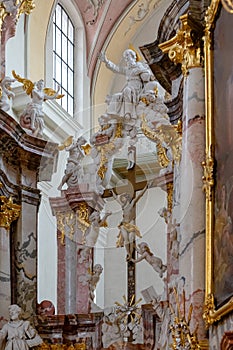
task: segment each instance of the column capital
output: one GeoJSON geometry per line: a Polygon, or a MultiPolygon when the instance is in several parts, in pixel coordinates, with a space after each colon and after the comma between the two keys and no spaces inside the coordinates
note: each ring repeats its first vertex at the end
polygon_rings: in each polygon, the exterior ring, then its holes
{"type": "Polygon", "coordinates": [[[164,53],[167,53],[170,60],[176,64],[181,64],[182,74],[187,77],[189,69],[196,67],[202,67],[203,63],[203,58],[201,53],[203,28],[199,25],[187,14],[180,17],[181,24],[181,28],[177,32],[175,36],[169,40],[160,44],[159,47],[164,53]]]}

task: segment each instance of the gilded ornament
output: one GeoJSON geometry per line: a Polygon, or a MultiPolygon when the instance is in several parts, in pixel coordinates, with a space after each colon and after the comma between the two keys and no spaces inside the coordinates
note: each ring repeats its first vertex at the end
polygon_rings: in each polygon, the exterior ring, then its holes
{"type": "Polygon", "coordinates": [[[30,15],[33,10],[34,10],[35,6],[34,0],[22,0],[20,5],[19,8],[19,12],[18,17],[22,14],[30,15]]]}
{"type": "Polygon", "coordinates": [[[167,53],[171,61],[172,61],[176,64],[180,63],[183,75],[187,76],[190,68],[201,67],[202,65],[203,58],[201,54],[201,29],[191,20],[187,14],[180,17],[181,24],[181,28],[173,38],[159,45],[160,49],[165,53],[167,53]]]}
{"type": "Polygon", "coordinates": [[[204,34],[205,76],[205,92],[207,97],[206,102],[206,160],[202,164],[204,169],[203,180],[203,188],[206,193],[206,275],[205,300],[203,317],[207,328],[215,322],[219,321],[223,316],[229,313],[233,310],[233,297],[216,309],[215,307],[214,286],[214,267],[213,263],[214,231],[214,209],[215,205],[214,196],[213,197],[215,182],[214,175],[214,146],[215,142],[214,137],[214,75],[214,62],[213,51],[215,23],[218,17],[218,11],[221,4],[221,0],[212,0],[206,12],[204,34]]]}
{"type": "Polygon", "coordinates": [[[203,318],[205,322],[207,329],[212,323],[213,325],[214,320],[211,316],[214,312],[215,308],[214,301],[214,296],[213,294],[209,294],[206,298],[205,301],[203,314],[203,318]]]}
{"type": "Polygon", "coordinates": [[[25,0],[15,1],[11,0],[13,1],[2,1],[0,5],[0,31],[2,31],[3,24],[6,17],[7,16],[9,15],[14,17],[16,21],[18,20],[21,14],[23,14],[30,15],[33,10],[35,6],[34,0],[25,0]]]}
{"type": "Polygon", "coordinates": [[[82,244],[85,244],[86,242],[85,235],[86,231],[89,227],[90,226],[89,215],[89,211],[88,206],[86,202],[81,202],[78,207],[77,214],[77,219],[79,224],[78,226],[82,233],[82,244]]]}
{"type": "Polygon", "coordinates": [[[170,148],[172,153],[173,159],[176,163],[179,163],[181,158],[182,143],[181,130],[182,126],[181,122],[176,125],[161,125],[155,130],[150,129],[145,120],[145,116],[142,116],[142,120],[141,129],[145,136],[156,143],[158,148],[157,153],[159,161],[161,167],[167,167],[170,162],[166,154],[166,148],[161,145],[166,144],[170,148]]]}
{"type": "Polygon", "coordinates": [[[63,213],[58,213],[57,216],[57,228],[60,232],[60,236],[59,238],[62,245],[65,245],[65,224],[64,222],[65,218],[65,214],[63,213]]]}
{"type": "MultiPolygon", "coordinates": [[[[0,227],[3,227],[8,230],[9,228],[10,230],[11,223],[16,220],[17,220],[20,214],[21,206],[13,203],[12,197],[7,198],[6,196],[0,196],[0,227]]],[[[2,187],[2,185],[0,182],[0,187],[2,187]]]]}
{"type": "Polygon", "coordinates": [[[214,183],[214,161],[213,157],[209,156],[208,156],[204,162],[202,162],[204,173],[202,177],[203,185],[203,190],[206,194],[206,197],[208,201],[212,201],[213,196],[212,191],[213,193],[214,183]]]}
{"type": "Polygon", "coordinates": [[[166,188],[167,186],[167,208],[170,213],[172,212],[173,202],[173,183],[167,183],[166,188]]]}
{"type": "Polygon", "coordinates": [[[66,226],[69,227],[69,232],[68,236],[70,240],[74,240],[74,227],[75,223],[74,216],[74,212],[72,211],[68,213],[67,214],[65,219],[66,223],[66,226]]]}
{"type": "Polygon", "coordinates": [[[182,299],[181,303],[179,300],[179,296],[177,292],[176,288],[174,288],[174,292],[177,306],[175,312],[172,305],[170,303],[170,308],[173,315],[173,321],[170,328],[171,328],[172,339],[173,341],[169,348],[174,349],[172,350],[185,349],[195,350],[202,349],[200,343],[198,339],[197,332],[198,324],[193,333],[190,329],[190,324],[192,317],[193,306],[194,305],[190,304],[188,312],[188,316],[186,319],[185,310],[185,293],[183,290],[182,299]],[[183,308],[183,312],[181,312],[181,305],[183,308]]]}
{"type": "Polygon", "coordinates": [[[44,341],[41,345],[37,346],[38,349],[43,350],[73,350],[71,349],[78,350],[86,350],[86,344],[84,342],[80,343],[68,344],[52,344],[44,343],[44,341]]]}

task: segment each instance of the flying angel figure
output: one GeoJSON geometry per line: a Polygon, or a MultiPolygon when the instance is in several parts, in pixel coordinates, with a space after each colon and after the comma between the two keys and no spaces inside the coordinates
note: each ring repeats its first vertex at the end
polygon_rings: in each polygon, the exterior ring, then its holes
{"type": "Polygon", "coordinates": [[[45,115],[43,111],[43,102],[47,100],[61,99],[64,95],[58,94],[61,86],[58,86],[57,91],[50,88],[44,88],[44,81],[42,78],[34,83],[31,80],[21,77],[13,71],[12,72],[13,77],[18,81],[23,84],[23,88],[27,95],[31,96],[31,102],[26,105],[26,107],[20,116],[20,125],[24,128],[30,130],[31,134],[36,137],[43,137],[44,123],[44,117],[45,115]]]}

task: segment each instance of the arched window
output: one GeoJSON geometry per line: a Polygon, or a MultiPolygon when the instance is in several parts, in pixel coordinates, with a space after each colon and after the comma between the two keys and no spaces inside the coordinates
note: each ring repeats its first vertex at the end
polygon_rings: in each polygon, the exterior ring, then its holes
{"type": "Polygon", "coordinates": [[[46,43],[46,60],[45,71],[46,85],[56,88],[57,84],[61,85],[61,93],[65,95],[62,99],[55,100],[63,107],[59,111],[66,118],[67,114],[81,125],[88,119],[83,117],[83,110],[89,103],[88,92],[89,94],[89,80],[87,79],[86,52],[85,32],[83,22],[78,10],[73,1],[69,0],[58,0],[54,5],[51,18],[48,27],[46,43]],[[85,104],[84,102],[85,95],[85,104]]]}
{"type": "Polygon", "coordinates": [[[64,8],[59,4],[56,7],[53,18],[53,75],[54,89],[59,84],[61,87],[61,92],[65,96],[57,101],[72,116],[74,112],[74,51],[75,33],[74,26],[70,18],[64,8]]]}

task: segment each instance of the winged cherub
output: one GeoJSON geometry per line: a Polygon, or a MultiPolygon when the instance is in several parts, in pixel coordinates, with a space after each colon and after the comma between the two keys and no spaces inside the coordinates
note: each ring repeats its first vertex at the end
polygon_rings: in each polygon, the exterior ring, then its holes
{"type": "Polygon", "coordinates": [[[44,88],[44,81],[42,78],[34,83],[28,79],[21,77],[14,72],[16,71],[12,71],[13,77],[18,81],[23,84],[23,88],[26,92],[31,98],[31,102],[28,103],[23,111],[20,116],[20,125],[24,128],[30,130],[32,135],[36,137],[43,137],[44,121],[43,102],[47,100],[52,100],[61,98],[65,95],[59,95],[60,86],[58,86],[57,91],[50,88],[44,88]]]}

